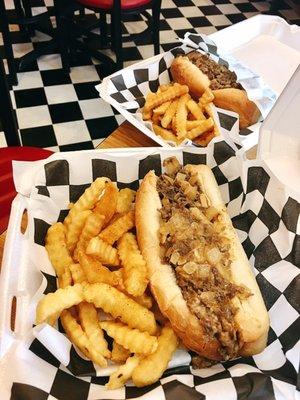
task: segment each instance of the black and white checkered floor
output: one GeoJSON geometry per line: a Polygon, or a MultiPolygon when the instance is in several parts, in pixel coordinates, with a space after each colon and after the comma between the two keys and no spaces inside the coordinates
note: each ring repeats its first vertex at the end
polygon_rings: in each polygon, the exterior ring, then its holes
{"type": "MultiPolygon", "coordinates": [[[[94,148],[122,122],[123,118],[109,105],[99,97],[95,87],[102,79],[101,65],[83,56],[72,69],[70,75],[64,74],[61,69],[61,61],[58,53],[42,57],[24,72],[18,74],[19,84],[12,89],[12,100],[16,113],[23,145],[47,148],[56,151],[62,151],[94,148]]],[[[262,12],[269,13],[270,3],[266,1],[230,0],[162,0],[162,10],[160,28],[161,52],[166,51],[175,46],[177,37],[182,37],[186,31],[209,34],[262,12]]],[[[153,46],[129,42],[124,44],[126,61],[125,66],[129,65],[139,60],[148,58],[153,56],[153,46]]],[[[49,39],[48,37],[39,33],[32,39],[32,43],[25,42],[22,34],[18,30],[17,26],[12,25],[15,58],[19,57],[34,48],[36,41],[49,39]]],[[[293,0],[280,0],[278,15],[284,18],[290,23],[300,24],[300,18],[293,6],[293,0]]],[[[147,26],[141,18],[139,21],[129,21],[124,23],[124,30],[128,33],[136,33],[143,30],[147,26]]],[[[33,0],[34,14],[44,11],[45,3],[48,8],[53,7],[52,0],[33,0]]],[[[0,132],[0,147],[6,146],[4,134],[0,132]]],[[[5,0],[7,9],[11,9],[12,0],[5,0]]],[[[0,42],[0,52],[3,52],[2,42],[0,42]]]]}

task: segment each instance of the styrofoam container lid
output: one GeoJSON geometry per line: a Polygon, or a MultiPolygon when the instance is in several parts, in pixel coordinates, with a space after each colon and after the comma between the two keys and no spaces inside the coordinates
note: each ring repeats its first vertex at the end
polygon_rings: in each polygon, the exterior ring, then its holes
{"type": "Polygon", "coordinates": [[[285,184],[300,194],[300,65],[295,72],[262,125],[260,131],[257,156],[260,159],[264,160],[276,176],[285,184]]]}

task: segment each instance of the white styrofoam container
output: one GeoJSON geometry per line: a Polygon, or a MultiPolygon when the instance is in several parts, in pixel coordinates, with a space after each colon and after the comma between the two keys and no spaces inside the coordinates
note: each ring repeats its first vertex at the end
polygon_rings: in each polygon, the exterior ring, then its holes
{"type": "Polygon", "coordinates": [[[300,65],[290,80],[275,104],[273,108],[263,123],[260,129],[257,158],[265,161],[265,162],[280,181],[291,188],[298,193],[300,193],[300,65]]]}

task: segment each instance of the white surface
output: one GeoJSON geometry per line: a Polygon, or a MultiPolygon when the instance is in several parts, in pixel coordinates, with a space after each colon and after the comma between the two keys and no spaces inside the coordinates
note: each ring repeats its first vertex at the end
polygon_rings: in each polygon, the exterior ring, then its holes
{"type": "Polygon", "coordinates": [[[300,62],[300,27],[286,23],[282,18],[274,16],[259,15],[234,25],[209,36],[217,45],[219,51],[225,54],[227,53],[237,58],[251,69],[262,77],[266,84],[270,86],[278,95],[280,94],[295,71],[300,62]]]}
{"type": "Polygon", "coordinates": [[[297,70],[280,96],[271,112],[263,123],[260,130],[260,137],[258,149],[258,158],[263,159],[275,175],[285,184],[300,194],[300,65],[297,70]]]}

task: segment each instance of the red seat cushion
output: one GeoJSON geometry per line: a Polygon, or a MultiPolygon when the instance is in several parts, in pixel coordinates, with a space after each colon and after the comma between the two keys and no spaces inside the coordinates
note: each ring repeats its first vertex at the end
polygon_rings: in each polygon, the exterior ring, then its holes
{"type": "Polygon", "coordinates": [[[44,149],[40,148],[28,147],[7,147],[5,148],[0,148],[0,233],[4,231],[7,227],[10,211],[12,201],[16,195],[16,193],[13,181],[12,164],[12,160],[27,161],[34,161],[47,158],[54,152],[44,149]]]}
{"type": "MultiPolygon", "coordinates": [[[[104,9],[108,10],[112,8],[113,4],[113,0],[76,0],[80,3],[88,7],[104,9]]],[[[150,3],[151,3],[151,0],[121,0],[121,6],[122,10],[127,10],[141,7],[150,3]]]]}

